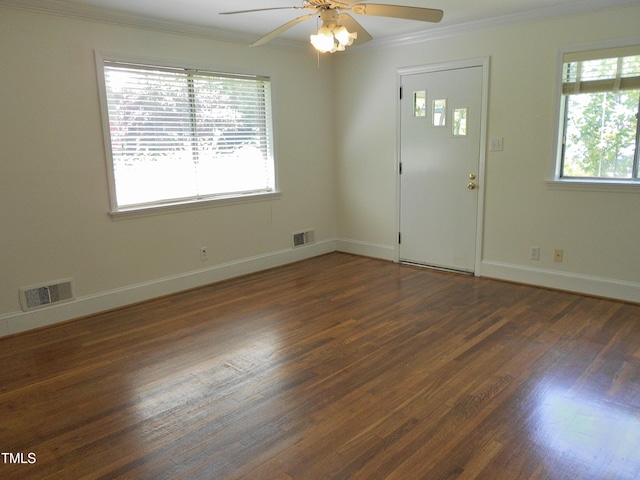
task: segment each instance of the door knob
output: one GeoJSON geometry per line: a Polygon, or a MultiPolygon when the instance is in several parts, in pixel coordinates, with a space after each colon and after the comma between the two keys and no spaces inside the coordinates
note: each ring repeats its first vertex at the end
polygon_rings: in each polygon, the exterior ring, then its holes
{"type": "Polygon", "coordinates": [[[467,186],[468,189],[472,189],[471,190],[476,188],[476,184],[473,182],[469,182],[467,186]]]}
{"type": "Polygon", "coordinates": [[[471,173],[469,176],[470,181],[471,180],[475,180],[476,179],[476,175],[475,173],[471,173]]]}

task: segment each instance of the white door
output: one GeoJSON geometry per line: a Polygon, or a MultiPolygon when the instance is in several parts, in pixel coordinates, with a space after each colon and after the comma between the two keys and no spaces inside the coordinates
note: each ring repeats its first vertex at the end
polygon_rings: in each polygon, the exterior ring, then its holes
{"type": "Polygon", "coordinates": [[[483,66],[473,66],[446,70],[401,75],[402,95],[400,110],[400,241],[399,245],[400,261],[471,273],[475,270],[476,241],[480,177],[480,159],[483,94],[483,66]]]}

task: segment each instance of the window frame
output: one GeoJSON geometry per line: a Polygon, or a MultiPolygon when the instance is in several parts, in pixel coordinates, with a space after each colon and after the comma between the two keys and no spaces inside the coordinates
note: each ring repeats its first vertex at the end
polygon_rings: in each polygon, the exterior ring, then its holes
{"type": "Polygon", "coordinates": [[[215,68],[210,65],[194,64],[179,60],[172,60],[107,53],[95,51],[96,66],[106,165],[110,207],[109,214],[114,220],[130,218],[238,204],[273,200],[282,197],[279,189],[275,132],[275,110],[273,106],[274,95],[273,90],[273,75],[242,71],[237,69],[215,68]],[[152,202],[133,205],[118,206],[117,200],[109,116],[105,75],[105,62],[118,62],[136,64],[161,68],[192,70],[199,70],[211,73],[216,72],[222,75],[243,77],[269,78],[270,87],[270,98],[268,99],[270,107],[270,122],[268,126],[273,174],[273,189],[269,191],[208,195],[183,199],[152,202]]]}
{"type": "Polygon", "coordinates": [[[640,46],[640,37],[616,41],[591,43],[558,48],[554,81],[554,106],[555,112],[552,127],[553,131],[550,168],[546,183],[548,188],[562,190],[575,190],[605,192],[640,192],[640,178],[621,179],[598,177],[567,177],[562,175],[563,163],[563,139],[564,131],[566,98],[563,94],[563,68],[565,55],[593,51],[640,46]]]}

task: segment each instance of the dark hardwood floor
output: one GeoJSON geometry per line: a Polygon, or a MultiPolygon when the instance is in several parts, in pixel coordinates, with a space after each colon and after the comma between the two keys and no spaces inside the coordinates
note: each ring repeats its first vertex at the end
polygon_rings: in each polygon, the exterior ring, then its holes
{"type": "Polygon", "coordinates": [[[0,340],[0,478],[195,479],[640,479],[640,306],[400,265],[336,253],[112,312],[0,340]]]}

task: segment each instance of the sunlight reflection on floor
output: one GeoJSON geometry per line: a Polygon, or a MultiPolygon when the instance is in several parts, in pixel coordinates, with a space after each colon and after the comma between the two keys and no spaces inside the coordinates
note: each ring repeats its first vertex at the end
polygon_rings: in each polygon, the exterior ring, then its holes
{"type": "Polygon", "coordinates": [[[629,477],[634,478],[640,474],[637,467],[640,463],[640,412],[631,412],[601,398],[591,398],[578,393],[551,389],[543,396],[538,412],[538,432],[536,443],[541,444],[548,452],[552,452],[556,458],[561,458],[583,466],[585,471],[589,471],[589,464],[606,466],[606,475],[615,478],[629,477]]]}
{"type": "Polygon", "coordinates": [[[149,420],[168,411],[183,408],[198,410],[202,405],[213,401],[220,402],[221,408],[220,413],[224,414],[223,405],[239,402],[245,392],[243,386],[246,380],[267,371],[274,375],[274,351],[277,337],[265,334],[265,339],[249,343],[227,351],[212,351],[195,359],[189,355],[176,355],[160,363],[149,365],[133,373],[131,377],[134,388],[136,412],[141,420],[149,420]]]}

